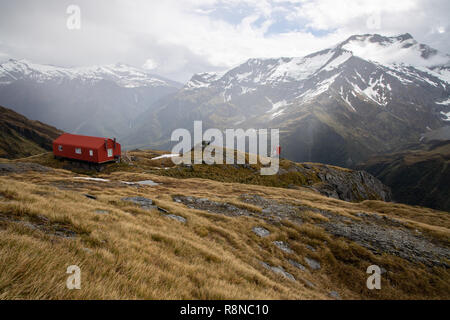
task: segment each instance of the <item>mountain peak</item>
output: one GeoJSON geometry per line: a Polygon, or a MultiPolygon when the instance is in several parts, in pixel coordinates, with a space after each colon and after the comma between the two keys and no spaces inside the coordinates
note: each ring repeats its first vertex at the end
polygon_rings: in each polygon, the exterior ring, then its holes
{"type": "Polygon", "coordinates": [[[426,45],[418,43],[408,32],[397,36],[384,36],[377,34],[354,35],[338,45],[337,48],[351,51],[354,55],[366,60],[373,61],[385,65],[410,65],[416,67],[431,67],[448,64],[450,60],[449,56],[434,49],[426,45]]]}

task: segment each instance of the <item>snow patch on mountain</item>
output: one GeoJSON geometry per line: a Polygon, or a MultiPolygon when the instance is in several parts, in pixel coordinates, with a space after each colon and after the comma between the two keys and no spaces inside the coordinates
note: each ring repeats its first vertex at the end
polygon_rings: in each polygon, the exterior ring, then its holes
{"type": "Polygon", "coordinates": [[[443,120],[446,121],[450,121],[450,112],[444,113],[446,112],[442,112],[440,113],[444,116],[443,120]]]}
{"type": "Polygon", "coordinates": [[[354,55],[350,52],[343,52],[343,53],[331,61],[327,63],[327,64],[323,69],[323,70],[328,71],[330,71],[337,68],[344,63],[354,55]]]}
{"type": "Polygon", "coordinates": [[[123,64],[108,65],[102,66],[80,67],[71,68],[48,65],[37,64],[26,60],[18,60],[10,59],[0,65],[0,84],[6,85],[11,83],[20,79],[28,79],[36,81],[38,83],[43,83],[49,81],[78,80],[84,82],[97,82],[103,80],[109,80],[114,82],[118,85],[126,88],[149,87],[157,87],[176,86],[175,82],[150,74],[138,68],[123,64]]]}
{"type": "Polygon", "coordinates": [[[443,105],[450,105],[450,98],[447,99],[447,100],[439,102],[436,102],[436,104],[443,105]]]}
{"type": "Polygon", "coordinates": [[[286,62],[282,62],[271,74],[268,78],[269,81],[275,81],[281,79],[285,81],[293,80],[298,81],[306,79],[312,75],[316,72],[322,67],[332,58],[333,54],[330,50],[324,52],[316,55],[309,56],[302,58],[291,58],[286,62]]]}
{"type": "Polygon", "coordinates": [[[325,92],[326,92],[335,81],[338,76],[342,73],[338,73],[329,78],[322,81],[317,84],[314,89],[310,89],[305,92],[298,97],[301,98],[303,102],[308,102],[325,92]]]}
{"type": "Polygon", "coordinates": [[[385,65],[400,64],[404,64],[419,67],[432,67],[450,62],[450,56],[439,53],[425,45],[420,44],[409,35],[405,35],[397,37],[382,37],[378,35],[363,35],[353,37],[343,44],[342,48],[351,52],[355,55],[364,59],[380,63],[385,65]]]}

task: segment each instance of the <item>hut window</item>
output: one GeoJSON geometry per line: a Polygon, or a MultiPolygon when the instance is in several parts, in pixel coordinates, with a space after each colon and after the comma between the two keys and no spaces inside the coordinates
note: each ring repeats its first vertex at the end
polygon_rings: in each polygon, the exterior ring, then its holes
{"type": "Polygon", "coordinates": [[[93,154],[93,150],[89,150],[89,154],[92,158],[93,154]]]}
{"type": "Polygon", "coordinates": [[[58,149],[61,153],[63,151],[63,147],[64,146],[60,145],[59,144],[58,149]]]}
{"type": "Polygon", "coordinates": [[[82,154],[81,148],[76,148],[75,151],[76,154],[82,154]]]}
{"type": "Polygon", "coordinates": [[[107,151],[108,157],[112,157],[113,155],[113,149],[108,149],[107,151]]]}

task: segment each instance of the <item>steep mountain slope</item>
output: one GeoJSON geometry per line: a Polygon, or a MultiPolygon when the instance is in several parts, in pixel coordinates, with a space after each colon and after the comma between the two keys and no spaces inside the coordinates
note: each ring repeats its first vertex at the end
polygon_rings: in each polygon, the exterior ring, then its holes
{"type": "Polygon", "coordinates": [[[0,158],[9,158],[9,159],[25,157],[45,152],[52,149],[52,141],[59,136],[62,132],[55,128],[42,123],[38,121],[32,121],[17,113],[9,109],[0,106],[0,158]]]}
{"type": "Polygon", "coordinates": [[[413,205],[419,205],[441,210],[450,211],[450,140],[445,141],[436,141],[408,147],[410,148],[401,152],[374,157],[365,163],[359,166],[360,169],[365,170],[376,176],[385,184],[392,188],[393,198],[396,201],[413,205]]]}
{"type": "Polygon", "coordinates": [[[450,57],[416,41],[408,34],[397,37],[384,37],[377,35],[354,36],[334,47],[300,58],[253,59],[223,74],[196,74],[177,95],[160,100],[153,110],[141,117],[141,126],[125,140],[131,144],[168,148],[170,133],[176,128],[190,129],[194,120],[203,120],[204,127],[231,128],[280,128],[283,156],[296,161],[310,161],[350,166],[376,153],[388,151],[419,140],[420,136],[429,128],[436,129],[446,124],[450,110],[450,57]]]}
{"type": "Polygon", "coordinates": [[[0,103],[7,105],[29,118],[39,120],[56,126],[66,131],[89,135],[114,136],[123,137],[133,125],[133,119],[160,98],[175,92],[180,88],[181,84],[150,74],[140,69],[122,64],[103,66],[72,68],[66,68],[36,64],[23,60],[10,60],[0,65],[0,103]]]}

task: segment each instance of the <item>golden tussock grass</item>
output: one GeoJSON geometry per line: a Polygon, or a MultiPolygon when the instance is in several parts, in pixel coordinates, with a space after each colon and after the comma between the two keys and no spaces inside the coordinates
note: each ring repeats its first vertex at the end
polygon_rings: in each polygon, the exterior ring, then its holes
{"type": "Polygon", "coordinates": [[[100,175],[112,182],[81,181],[74,179],[75,175],[62,169],[47,173],[28,173],[0,177],[0,299],[328,299],[330,290],[338,291],[345,299],[412,299],[449,298],[449,272],[441,267],[432,269],[389,255],[379,256],[352,242],[342,239],[337,239],[315,224],[328,220],[312,209],[328,210],[355,219],[354,214],[361,211],[388,215],[409,221],[421,230],[439,230],[441,236],[449,238],[448,218],[433,210],[373,202],[351,203],[326,198],[307,189],[293,190],[199,179],[178,179],[140,172],[114,172],[100,175]],[[172,200],[175,195],[195,196],[229,203],[253,212],[260,212],[262,208],[242,202],[239,197],[243,194],[257,194],[269,199],[299,204],[312,208],[301,213],[302,225],[285,220],[275,225],[253,217],[231,217],[189,208],[172,200]],[[130,196],[141,196],[152,199],[158,206],[187,219],[186,225],[168,218],[156,210],[148,211],[120,199],[130,196]],[[383,290],[375,292],[366,289],[367,266],[378,263],[390,272],[383,280],[383,290]],[[82,290],[68,290],[65,286],[67,277],[66,270],[69,265],[78,265],[82,272],[82,290]],[[289,263],[290,259],[305,265],[305,256],[321,262],[321,270],[302,272],[289,263]],[[292,281],[265,269],[260,262],[282,267],[296,278],[292,281]],[[149,179],[162,184],[155,187],[138,187],[123,184],[119,181],[140,181],[149,179]],[[272,244],[273,240],[288,242],[294,253],[285,253],[272,244]],[[252,227],[265,227],[271,233],[266,239],[253,234],[252,227]],[[61,228],[74,233],[77,237],[67,239],[55,235],[61,228]],[[85,198],[84,193],[95,195],[97,200],[85,198]],[[308,250],[307,245],[315,247],[315,252],[308,250]],[[408,207],[414,213],[406,213],[408,207]],[[99,214],[98,209],[108,212],[99,214]],[[307,286],[310,281],[315,287],[307,286]]]}

